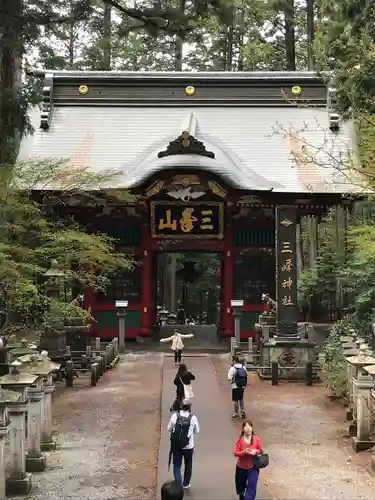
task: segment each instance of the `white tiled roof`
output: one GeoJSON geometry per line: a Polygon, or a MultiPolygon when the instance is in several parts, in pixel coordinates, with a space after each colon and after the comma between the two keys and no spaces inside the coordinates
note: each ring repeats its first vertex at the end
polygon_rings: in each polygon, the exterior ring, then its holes
{"type": "Polygon", "coordinates": [[[344,193],[358,191],[345,176],[339,173],[339,167],[347,158],[353,139],[353,128],[350,122],[342,123],[338,132],[331,132],[328,127],[328,113],[325,108],[288,106],[272,107],[193,107],[197,123],[196,138],[203,142],[207,149],[215,153],[215,159],[189,155],[169,156],[161,159],[157,157],[158,152],[165,150],[169,142],[177,138],[182,131],[182,125],[193,109],[186,107],[131,107],[71,106],[54,107],[50,130],[39,129],[39,111],[33,111],[34,134],[23,139],[18,159],[26,161],[42,158],[65,159],[70,164],[90,167],[94,172],[106,169],[121,171],[121,176],[117,177],[115,187],[131,188],[143,181],[158,170],[178,168],[193,168],[209,170],[221,176],[235,188],[250,190],[272,190],[278,192],[297,192],[344,193]]]}

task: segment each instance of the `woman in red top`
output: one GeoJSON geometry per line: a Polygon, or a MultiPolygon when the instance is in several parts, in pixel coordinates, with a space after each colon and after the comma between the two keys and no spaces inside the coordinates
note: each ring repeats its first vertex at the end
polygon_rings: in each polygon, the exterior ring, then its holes
{"type": "Polygon", "coordinates": [[[237,457],[237,462],[235,474],[235,484],[237,495],[239,496],[239,500],[255,500],[256,495],[259,472],[254,466],[253,461],[254,456],[262,453],[262,444],[260,439],[254,432],[252,422],[245,420],[242,424],[242,430],[239,439],[236,441],[234,451],[234,456],[237,457]]]}

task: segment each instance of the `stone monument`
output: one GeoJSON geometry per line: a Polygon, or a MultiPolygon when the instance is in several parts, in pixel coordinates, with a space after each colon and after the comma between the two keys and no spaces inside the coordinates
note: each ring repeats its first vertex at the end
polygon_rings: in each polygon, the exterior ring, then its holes
{"type": "Polygon", "coordinates": [[[298,330],[298,324],[299,310],[297,300],[297,270],[296,237],[297,211],[296,206],[277,206],[276,211],[276,287],[277,293],[276,302],[268,299],[275,318],[275,335],[262,339],[260,364],[261,368],[258,373],[264,378],[271,378],[271,365],[277,363],[279,371],[278,375],[280,379],[297,380],[305,378],[307,367],[312,365],[316,362],[315,343],[301,336],[298,330]]]}

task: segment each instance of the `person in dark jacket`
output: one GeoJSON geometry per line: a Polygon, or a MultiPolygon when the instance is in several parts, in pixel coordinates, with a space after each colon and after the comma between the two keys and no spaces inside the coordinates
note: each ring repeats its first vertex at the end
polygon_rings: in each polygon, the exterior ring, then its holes
{"type": "Polygon", "coordinates": [[[176,316],[176,319],[177,323],[181,325],[185,325],[186,323],[186,314],[184,309],[181,304],[179,304],[176,316]]]}
{"type": "Polygon", "coordinates": [[[195,376],[187,369],[186,364],[182,363],[179,366],[179,367],[174,380],[174,384],[176,387],[176,401],[182,402],[185,397],[184,384],[187,385],[191,384],[191,381],[195,380],[195,376]]]}
{"type": "Polygon", "coordinates": [[[164,483],[161,488],[161,500],[183,500],[184,496],[184,490],[181,484],[175,481],[170,481],[164,483]]]}

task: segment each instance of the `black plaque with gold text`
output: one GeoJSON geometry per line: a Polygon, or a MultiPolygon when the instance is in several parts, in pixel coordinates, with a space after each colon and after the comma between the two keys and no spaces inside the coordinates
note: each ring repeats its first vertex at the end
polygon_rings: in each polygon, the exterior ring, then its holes
{"type": "Polygon", "coordinates": [[[277,292],[277,336],[285,338],[298,338],[297,325],[299,311],[297,303],[297,270],[296,247],[296,229],[297,215],[295,206],[285,206],[276,206],[276,270],[277,292]]]}
{"type": "Polygon", "coordinates": [[[150,206],[151,212],[151,234],[153,238],[178,239],[194,238],[217,239],[223,239],[224,234],[224,210],[223,203],[217,202],[205,202],[203,203],[190,201],[192,202],[151,202],[150,206]]]}

